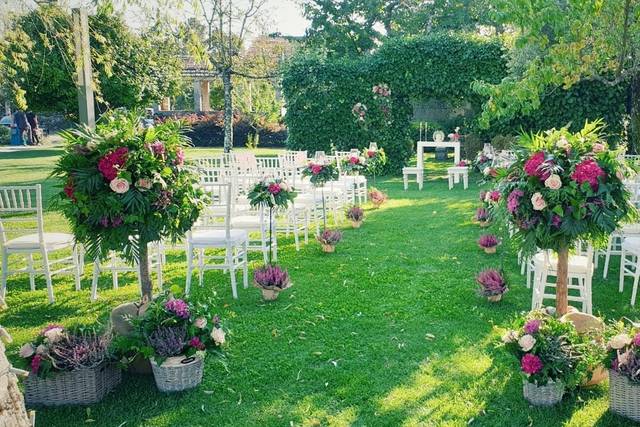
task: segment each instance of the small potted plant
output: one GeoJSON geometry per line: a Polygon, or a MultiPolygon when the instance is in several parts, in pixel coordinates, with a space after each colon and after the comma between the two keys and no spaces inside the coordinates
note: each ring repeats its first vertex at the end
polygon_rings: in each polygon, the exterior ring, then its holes
{"type": "Polygon", "coordinates": [[[338,230],[334,230],[326,229],[316,238],[322,246],[323,252],[330,253],[335,252],[335,247],[342,238],[342,233],[338,230]]]}
{"type": "Polygon", "coordinates": [[[25,400],[28,405],[44,405],[48,406],[67,405],[83,405],[97,403],[121,382],[121,371],[115,366],[113,358],[109,350],[110,336],[106,334],[100,334],[91,328],[66,329],[57,325],[49,325],[41,331],[35,341],[23,345],[18,354],[27,361],[31,372],[25,383],[25,400]]]}
{"type": "Polygon", "coordinates": [[[567,389],[575,389],[589,374],[591,349],[586,339],[578,334],[572,322],[563,322],[547,314],[543,311],[537,310],[517,319],[514,323],[513,328],[502,337],[502,341],[507,349],[518,358],[523,379],[523,393],[526,400],[534,406],[550,406],[559,403],[567,389]]]}
{"type": "Polygon", "coordinates": [[[610,335],[607,345],[609,353],[610,368],[609,372],[610,386],[609,398],[611,411],[617,414],[640,423],[640,327],[636,325],[626,325],[622,322],[618,322],[609,328],[608,334],[610,335]]]}
{"type": "Polygon", "coordinates": [[[219,317],[211,314],[212,302],[207,300],[194,304],[186,300],[175,297],[168,292],[159,296],[150,302],[144,313],[132,321],[142,344],[139,350],[145,357],[149,358],[156,384],[159,390],[165,392],[181,391],[196,387],[202,380],[204,365],[203,361],[207,350],[218,348],[225,342],[225,331],[221,328],[219,317]]]}
{"type": "Polygon", "coordinates": [[[487,227],[490,225],[490,217],[489,213],[487,209],[483,207],[480,207],[476,210],[475,219],[479,224],[482,228],[487,227]]]}
{"type": "Polygon", "coordinates": [[[364,211],[361,207],[357,206],[351,206],[347,211],[346,216],[348,220],[350,220],[353,228],[360,228],[364,218],[364,211]]]}
{"type": "Polygon", "coordinates": [[[376,209],[380,207],[387,199],[388,197],[385,193],[378,189],[374,187],[373,187],[369,189],[368,195],[371,201],[376,209]]]}
{"type": "Polygon", "coordinates": [[[479,286],[479,294],[484,297],[486,297],[489,302],[497,302],[501,300],[504,293],[508,292],[508,288],[505,280],[501,272],[495,269],[487,269],[480,272],[476,277],[476,281],[479,286]]]}
{"type": "Polygon", "coordinates": [[[496,236],[492,234],[487,234],[481,236],[478,241],[478,245],[483,249],[486,254],[495,254],[499,242],[496,236]]]}
{"type": "Polygon", "coordinates": [[[280,292],[290,287],[291,285],[289,274],[286,270],[276,265],[267,265],[254,270],[254,282],[255,286],[261,289],[264,300],[268,301],[272,301],[278,298],[280,292]]]}

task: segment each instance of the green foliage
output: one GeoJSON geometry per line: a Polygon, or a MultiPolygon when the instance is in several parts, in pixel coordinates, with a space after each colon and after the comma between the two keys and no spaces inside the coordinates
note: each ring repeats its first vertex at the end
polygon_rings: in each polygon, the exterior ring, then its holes
{"type": "Polygon", "coordinates": [[[8,127],[2,126],[0,126],[0,145],[5,145],[10,143],[10,139],[11,131],[8,127]]]}
{"type": "MultiPolygon", "coordinates": [[[[95,15],[89,17],[90,39],[96,101],[99,108],[145,106],[166,96],[179,93],[182,82],[181,72],[182,64],[177,54],[177,47],[171,37],[162,36],[163,32],[154,28],[140,35],[134,33],[127,27],[122,15],[114,12],[111,2],[100,2],[95,15]]],[[[36,111],[52,111],[70,113],[77,111],[77,93],[73,78],[75,71],[75,49],[71,14],[58,6],[41,6],[17,19],[0,44],[0,78],[4,83],[4,90],[12,95],[15,103],[36,111]]]]}
{"type": "Polygon", "coordinates": [[[399,171],[413,153],[409,123],[413,112],[411,100],[437,98],[448,100],[455,104],[466,102],[479,106],[483,99],[471,89],[470,84],[476,80],[498,81],[506,72],[502,54],[502,45],[498,39],[483,39],[468,35],[435,34],[416,38],[390,40],[374,53],[355,59],[329,59],[315,54],[296,55],[284,70],[282,86],[287,103],[286,121],[289,131],[288,146],[293,149],[320,150],[329,151],[332,146],[339,150],[362,149],[373,141],[386,151],[389,160],[386,171],[399,171]],[[378,84],[387,84],[391,91],[388,110],[378,107],[371,88],[378,84]],[[368,106],[366,127],[354,120],[351,110],[357,102],[368,106]],[[424,70],[429,70],[427,79],[424,70]]]}

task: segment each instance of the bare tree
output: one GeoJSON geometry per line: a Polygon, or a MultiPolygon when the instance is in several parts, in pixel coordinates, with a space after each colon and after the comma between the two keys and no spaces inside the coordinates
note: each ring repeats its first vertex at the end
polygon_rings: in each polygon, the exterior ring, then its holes
{"type": "MultiPolygon", "coordinates": [[[[267,75],[255,76],[242,71],[241,55],[245,41],[252,32],[260,23],[267,0],[192,0],[195,4],[194,10],[199,10],[206,27],[206,39],[204,45],[207,63],[218,73],[222,80],[224,92],[224,152],[229,152],[233,146],[233,89],[232,76],[237,75],[252,78],[268,78],[273,77],[267,75]]],[[[198,59],[203,52],[195,48],[193,53],[198,59]]]]}

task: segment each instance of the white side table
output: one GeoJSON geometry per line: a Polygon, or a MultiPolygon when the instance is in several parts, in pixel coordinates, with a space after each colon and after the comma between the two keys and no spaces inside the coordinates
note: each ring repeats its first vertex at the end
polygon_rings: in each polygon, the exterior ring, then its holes
{"type": "Polygon", "coordinates": [[[458,183],[461,175],[463,182],[463,188],[466,189],[468,188],[468,166],[457,166],[453,167],[447,168],[449,189],[451,190],[454,185],[454,181],[458,183]]]}
{"type": "Polygon", "coordinates": [[[418,185],[419,190],[422,190],[423,186],[424,173],[424,169],[421,167],[403,167],[402,171],[403,173],[404,190],[406,191],[408,188],[409,175],[416,175],[416,181],[418,185]]]}

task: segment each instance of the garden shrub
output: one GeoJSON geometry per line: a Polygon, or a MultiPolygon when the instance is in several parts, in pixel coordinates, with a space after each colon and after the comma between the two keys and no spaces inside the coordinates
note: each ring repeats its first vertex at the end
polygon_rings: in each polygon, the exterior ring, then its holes
{"type": "Polygon", "coordinates": [[[0,145],[6,145],[10,143],[10,130],[9,128],[4,126],[0,126],[0,145]]]}
{"type": "MultiPolygon", "coordinates": [[[[363,148],[373,141],[385,149],[389,158],[387,172],[398,172],[415,151],[417,128],[411,125],[412,101],[422,101],[435,98],[450,102],[454,106],[469,105],[473,111],[481,111],[480,105],[486,100],[471,88],[472,81],[498,82],[507,76],[505,52],[500,39],[453,33],[449,34],[436,33],[420,37],[389,40],[373,53],[355,58],[327,58],[319,54],[303,52],[293,57],[284,68],[282,85],[287,107],[285,119],[289,132],[287,142],[288,148],[307,150],[312,153],[317,150],[363,148]],[[382,82],[391,88],[390,117],[385,117],[376,103],[371,87],[382,82]],[[359,123],[350,111],[358,101],[368,107],[366,122],[359,123]]],[[[446,123],[431,123],[430,131],[441,125],[446,133],[461,125],[461,133],[466,135],[463,141],[464,157],[472,158],[477,150],[497,136],[509,137],[524,131],[538,131],[571,123],[570,130],[580,129],[587,119],[604,118],[610,138],[615,140],[619,136],[625,99],[623,87],[610,87],[595,81],[583,81],[566,90],[551,87],[543,98],[541,108],[526,116],[519,116],[507,121],[497,121],[488,129],[480,129],[474,117],[457,117],[446,123]]]]}

